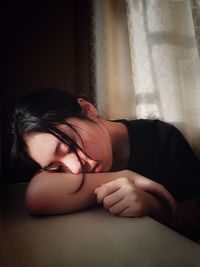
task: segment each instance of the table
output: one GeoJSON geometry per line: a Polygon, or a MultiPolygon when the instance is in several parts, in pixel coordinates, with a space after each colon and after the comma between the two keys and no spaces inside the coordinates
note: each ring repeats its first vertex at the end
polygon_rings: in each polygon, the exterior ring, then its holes
{"type": "Polygon", "coordinates": [[[7,267],[80,267],[150,267],[150,266],[157,267],[200,267],[200,245],[199,245],[177,233],[165,226],[148,217],[138,218],[121,218],[112,215],[102,208],[97,207],[83,211],[65,215],[34,217],[30,216],[27,212],[24,203],[24,194],[27,184],[13,184],[5,185],[1,188],[2,204],[2,214],[0,258],[0,267],[7,267]]]}

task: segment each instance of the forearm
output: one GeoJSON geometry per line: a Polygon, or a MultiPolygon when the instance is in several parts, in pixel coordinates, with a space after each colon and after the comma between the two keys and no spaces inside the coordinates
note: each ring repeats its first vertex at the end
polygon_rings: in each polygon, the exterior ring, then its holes
{"type": "Polygon", "coordinates": [[[73,212],[92,206],[96,203],[95,189],[104,183],[107,183],[119,178],[125,177],[131,180],[139,187],[148,193],[148,200],[150,208],[148,214],[148,215],[179,232],[191,238],[195,235],[200,232],[198,223],[185,214],[182,209],[165,188],[158,184],[156,184],[152,181],[148,179],[130,171],[118,171],[120,172],[100,173],[96,174],[92,173],[85,174],[84,179],[82,174],[77,175],[66,173],[43,172],[32,178],[26,193],[26,204],[30,213],[35,215],[52,214],[57,214],[73,212]],[[82,184],[82,179],[84,180],[82,184]]]}
{"type": "Polygon", "coordinates": [[[33,177],[27,189],[26,194],[26,204],[27,208],[30,213],[35,215],[46,214],[54,214],[67,213],[77,211],[88,207],[96,203],[96,197],[94,193],[94,190],[103,183],[106,183],[122,176],[121,172],[100,173],[94,174],[94,173],[81,174],[76,175],[68,173],[63,173],[43,172],[33,177]],[[84,179],[83,184],[82,179],[84,179]],[[82,185],[80,189],[81,183],[82,185]]]}

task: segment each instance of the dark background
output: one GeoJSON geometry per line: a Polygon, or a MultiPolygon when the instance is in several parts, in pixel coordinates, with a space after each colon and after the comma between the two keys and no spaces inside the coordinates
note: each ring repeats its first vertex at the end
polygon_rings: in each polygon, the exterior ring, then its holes
{"type": "Polygon", "coordinates": [[[90,48],[89,43],[90,39],[89,22],[89,3],[85,0],[70,0],[61,2],[56,1],[37,4],[33,2],[27,1],[23,3],[16,1],[16,3],[9,2],[1,7],[1,17],[3,17],[1,46],[2,56],[2,73],[1,122],[1,183],[14,182],[21,182],[29,180],[31,174],[28,168],[19,162],[12,167],[9,154],[12,141],[11,135],[9,130],[11,117],[14,107],[21,96],[34,89],[42,87],[49,87],[62,88],[76,95],[84,95],[92,101],[91,96],[90,75],[90,66],[89,62],[90,56],[90,48]]]}

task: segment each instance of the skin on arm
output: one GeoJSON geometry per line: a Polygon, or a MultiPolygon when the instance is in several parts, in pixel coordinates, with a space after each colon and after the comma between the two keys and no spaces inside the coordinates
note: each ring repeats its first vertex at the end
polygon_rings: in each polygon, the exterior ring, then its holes
{"type": "MultiPolygon", "coordinates": [[[[73,212],[79,210],[89,207],[96,203],[97,196],[95,194],[95,189],[102,185],[106,185],[110,182],[117,179],[123,179],[122,181],[130,179],[131,183],[136,182],[136,177],[140,177],[143,181],[143,186],[149,187],[153,187],[154,191],[156,191],[158,195],[162,196],[166,202],[170,200],[166,195],[164,188],[159,184],[158,188],[152,186],[154,182],[139,175],[131,171],[124,170],[116,172],[94,173],[86,173],[84,178],[84,182],[81,188],[77,191],[81,184],[83,178],[82,174],[61,173],[51,172],[42,172],[33,177],[30,182],[26,191],[26,204],[28,211],[32,214],[38,215],[43,214],[56,214],[73,212]]],[[[154,197],[149,194],[149,198],[154,197]]],[[[142,185],[140,191],[143,191],[142,185]]]]}
{"type": "Polygon", "coordinates": [[[123,176],[123,170],[118,172],[100,173],[86,173],[84,178],[84,182],[81,188],[77,191],[81,183],[83,178],[82,174],[61,173],[49,172],[42,172],[33,177],[30,182],[26,191],[25,199],[27,208],[29,212],[33,215],[58,214],[73,212],[87,208],[95,204],[96,202],[96,196],[94,192],[96,188],[100,186],[102,183],[106,183],[123,176]]]}
{"type": "MultiPolygon", "coordinates": [[[[42,172],[32,178],[26,192],[26,202],[28,210],[33,214],[48,214],[65,213],[83,209],[97,202],[96,201],[95,189],[101,186],[106,189],[113,184],[115,190],[116,192],[115,186],[118,190],[122,185],[124,186],[128,182],[133,185],[138,189],[151,193],[164,200],[171,209],[174,209],[175,205],[172,197],[166,189],[162,185],[158,184],[151,180],[131,171],[125,170],[124,171],[104,173],[87,173],[84,178],[84,185],[77,191],[83,179],[83,175],[79,174],[48,172],[42,172]],[[122,179],[120,187],[118,181],[115,183],[108,183],[119,178],[122,179]]],[[[113,193],[104,190],[100,190],[100,193],[97,199],[105,197],[103,194],[113,193]]],[[[150,206],[154,203],[148,202],[150,206]]],[[[111,191],[113,190],[111,186],[111,191]]]]}

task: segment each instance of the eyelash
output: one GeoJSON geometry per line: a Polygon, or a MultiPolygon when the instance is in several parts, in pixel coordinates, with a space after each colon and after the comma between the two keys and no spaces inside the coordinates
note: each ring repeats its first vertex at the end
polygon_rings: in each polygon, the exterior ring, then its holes
{"type": "Polygon", "coordinates": [[[60,165],[58,166],[50,166],[46,168],[47,171],[58,172],[65,172],[64,167],[65,166],[60,165]]]}

